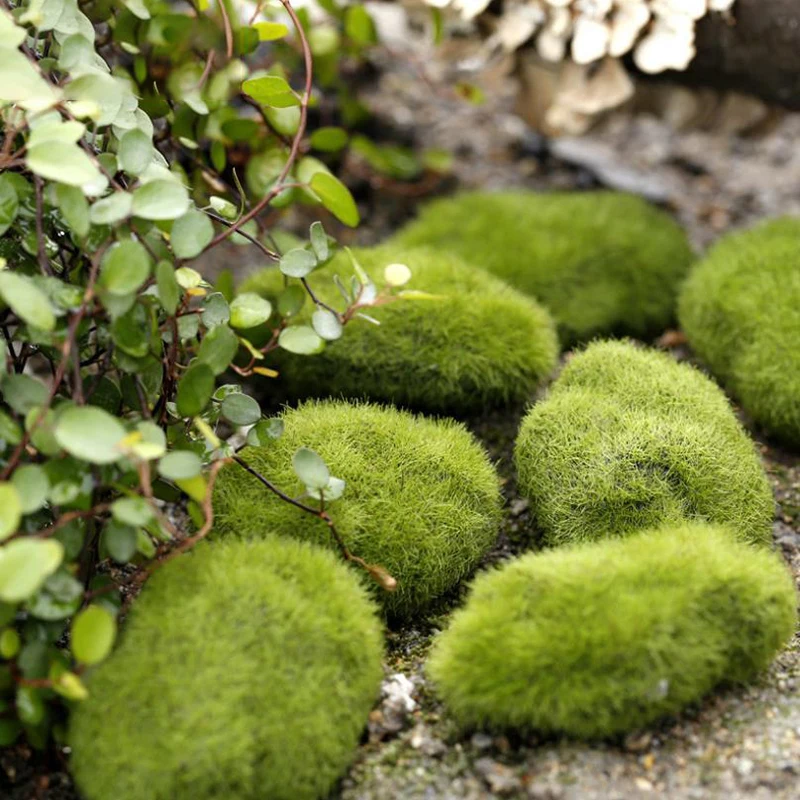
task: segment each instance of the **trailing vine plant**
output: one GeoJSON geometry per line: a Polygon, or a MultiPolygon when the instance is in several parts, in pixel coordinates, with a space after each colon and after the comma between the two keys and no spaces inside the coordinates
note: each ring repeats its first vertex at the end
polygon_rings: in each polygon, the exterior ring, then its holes
{"type": "Polygon", "coordinates": [[[213,524],[212,488],[221,465],[233,461],[257,476],[266,489],[327,523],[343,556],[363,567],[387,590],[395,585],[392,576],[347,551],[326,506],[346,489],[316,453],[303,447],[294,456],[295,471],[307,490],[301,498],[291,497],[237,455],[238,443],[264,444],[281,435],[281,419],[265,417],[257,401],[223,375],[278,377],[269,358],[278,347],[301,358],[315,355],[371,306],[401,298],[410,272],[402,265],[388,265],[383,286],[376,286],[353,259],[353,276],[342,276],[340,308],[319,301],[313,290],[313,271],[330,260],[337,245],[318,220],[311,224],[306,242],[283,253],[265,222],[295,203],[320,205],[346,225],[357,226],[360,216],[350,192],[324,163],[324,155],[344,147],[348,132],[332,125],[309,132],[309,109],[320,101],[313,78],[316,58],[324,85],[340,84],[338,52],[355,53],[375,41],[374,25],[363,7],[328,5],[332,21],[316,26],[287,0],[242,9],[229,0],[176,4],[158,0],[21,0],[0,0],[0,485],[0,746],[12,743],[22,732],[35,747],[62,736],[66,710],[87,696],[81,672],[107,657],[115,640],[118,614],[150,573],[206,536],[213,524]],[[285,275],[285,289],[274,305],[253,293],[236,294],[226,273],[212,286],[192,263],[225,242],[253,247],[285,275]],[[249,341],[248,331],[266,324],[273,332],[263,347],[249,341]],[[295,320],[305,303],[315,304],[311,326],[295,320]],[[176,512],[185,502],[195,527],[191,536],[176,512]]]}

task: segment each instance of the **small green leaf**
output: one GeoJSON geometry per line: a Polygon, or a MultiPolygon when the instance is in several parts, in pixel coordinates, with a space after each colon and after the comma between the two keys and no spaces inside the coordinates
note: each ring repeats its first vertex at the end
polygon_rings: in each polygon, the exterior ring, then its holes
{"type": "Polygon", "coordinates": [[[256,29],[260,41],[272,41],[283,38],[288,35],[288,27],[281,23],[266,21],[257,22],[252,26],[256,29]]]}
{"type": "Polygon", "coordinates": [[[310,225],[309,231],[312,248],[319,262],[326,262],[330,256],[330,249],[327,235],[321,222],[316,221],[310,225]]]}
{"type": "Polygon", "coordinates": [[[282,273],[290,277],[301,278],[305,277],[313,271],[317,265],[317,257],[311,252],[302,248],[294,248],[285,253],[281,258],[279,267],[282,273]]]}
{"type": "Polygon", "coordinates": [[[41,587],[44,582],[61,564],[64,552],[62,544],[54,539],[41,539],[34,537],[22,537],[7,543],[0,551],[0,600],[10,603],[17,603],[34,595],[41,587]]]}
{"type": "Polygon", "coordinates": [[[54,436],[62,448],[75,457],[93,464],[106,464],[116,462],[122,454],[118,446],[127,433],[121,422],[107,412],[97,407],[86,406],[68,408],[58,419],[54,436]]]}
{"type": "Polygon", "coordinates": [[[0,236],[2,236],[11,226],[16,218],[19,204],[17,193],[12,184],[4,175],[0,175],[0,236]]]}
{"type": "Polygon", "coordinates": [[[5,628],[0,635],[0,658],[7,660],[14,658],[19,653],[21,641],[19,634],[12,628],[5,628]]]}
{"type": "Polygon", "coordinates": [[[111,511],[113,518],[122,523],[132,526],[143,526],[150,522],[153,518],[153,510],[149,503],[142,497],[126,497],[115,500],[111,507],[111,511]]]}
{"type": "Polygon", "coordinates": [[[114,617],[106,608],[99,605],[91,605],[78,614],[73,620],[71,628],[71,651],[76,660],[87,665],[94,665],[104,660],[111,652],[116,636],[116,621],[114,617]]]}
{"type": "Polygon", "coordinates": [[[253,424],[257,422],[261,417],[261,410],[259,404],[251,397],[242,393],[235,393],[226,396],[221,405],[221,412],[224,417],[234,424],[241,426],[253,424]]]}
{"type": "Polygon", "coordinates": [[[323,205],[338,219],[346,225],[354,227],[360,223],[360,216],[355,202],[346,186],[334,176],[325,172],[318,172],[311,178],[310,188],[320,199],[323,205]]]}
{"type": "Polygon", "coordinates": [[[345,22],[344,27],[346,35],[357,44],[364,46],[375,44],[377,41],[377,35],[375,25],[367,10],[362,5],[354,5],[348,7],[345,12],[345,22]]]}
{"type": "Polygon", "coordinates": [[[138,535],[137,528],[125,522],[115,519],[110,519],[103,529],[101,540],[102,547],[113,560],[120,564],[128,563],[135,554],[137,550],[138,535]]]}
{"type": "Polygon", "coordinates": [[[170,480],[185,480],[200,475],[202,468],[202,463],[198,455],[191,451],[173,451],[162,458],[158,465],[158,471],[161,476],[170,480]]]}
{"type": "Polygon", "coordinates": [[[310,137],[310,144],[312,148],[324,152],[336,152],[342,149],[347,145],[348,139],[348,134],[344,129],[337,127],[322,127],[315,130],[310,137]]]}
{"type": "Polygon", "coordinates": [[[325,501],[333,501],[341,497],[346,487],[346,482],[342,479],[332,476],[331,475],[329,482],[322,490],[322,496],[325,501]]]}
{"type": "Polygon", "coordinates": [[[31,171],[43,178],[72,186],[83,187],[103,179],[102,174],[87,154],[76,145],[71,143],[60,141],[46,141],[32,146],[26,153],[26,164],[31,171]]]}
{"type": "Polygon", "coordinates": [[[172,264],[167,261],[160,261],[156,267],[156,283],[158,296],[161,303],[168,315],[174,315],[182,295],[182,290],[176,279],[175,270],[172,264]]]}
{"type": "Polygon", "coordinates": [[[238,339],[229,326],[223,324],[217,326],[207,333],[200,345],[197,355],[198,361],[210,367],[214,375],[219,375],[227,369],[237,352],[239,345],[238,339]]]}
{"type": "Polygon", "coordinates": [[[196,209],[192,208],[174,222],[170,236],[170,241],[173,251],[178,258],[186,259],[195,257],[201,253],[211,241],[214,235],[213,224],[207,215],[196,209]]]}
{"type": "Polygon", "coordinates": [[[18,467],[14,472],[10,480],[18,493],[23,514],[29,514],[43,507],[48,495],[50,486],[47,474],[41,466],[34,464],[28,464],[18,467]]]}
{"type": "Polygon", "coordinates": [[[80,239],[88,234],[90,228],[89,211],[89,205],[84,194],[79,188],[62,184],[56,184],[56,199],[60,210],[67,224],[80,239]]]}
{"type": "MultiPolygon", "coordinates": [[[[214,390],[215,374],[207,364],[195,361],[188,369],[178,384],[176,403],[179,414],[184,417],[193,417],[199,415],[206,407],[214,390]]],[[[221,326],[214,330],[220,330],[221,326]]]]}
{"type": "Polygon", "coordinates": [[[13,535],[18,530],[22,515],[22,500],[17,489],[12,483],[6,482],[0,482],[0,542],[13,535]]]}
{"type": "Polygon", "coordinates": [[[104,254],[101,267],[99,283],[109,294],[121,296],[132,294],[146,281],[150,274],[151,266],[151,259],[146,249],[140,242],[129,239],[115,244],[104,254]]]}
{"type": "Polygon", "coordinates": [[[329,310],[324,308],[317,308],[312,315],[312,324],[315,331],[321,338],[327,341],[333,341],[339,339],[343,333],[343,326],[338,316],[329,310]]]}
{"type": "Polygon", "coordinates": [[[284,423],[282,419],[278,417],[274,417],[269,419],[257,422],[249,431],[247,437],[247,443],[252,446],[263,446],[268,444],[272,441],[279,439],[282,435],[284,430],[284,423]]]}
{"type": "Polygon", "coordinates": [[[56,322],[49,299],[45,293],[27,276],[5,270],[0,270],[0,294],[8,305],[20,319],[37,328],[48,331],[53,331],[56,322]]]}
{"type": "Polygon", "coordinates": [[[48,391],[46,386],[37,378],[23,374],[11,374],[4,378],[2,383],[3,397],[4,401],[18,414],[26,414],[34,407],[43,405],[47,402],[48,391]]]}
{"type": "Polygon", "coordinates": [[[297,315],[304,305],[307,297],[307,293],[301,285],[295,284],[291,284],[284,289],[279,295],[277,300],[278,312],[281,316],[290,317],[297,315]]]}
{"type": "Polygon", "coordinates": [[[274,75],[265,75],[260,77],[245,80],[242,85],[242,92],[253,98],[260,106],[282,108],[299,105],[299,101],[284,78],[274,75]]]}
{"type": "Polygon", "coordinates": [[[325,488],[328,484],[331,476],[325,461],[314,451],[309,448],[301,447],[294,454],[292,462],[294,471],[302,483],[306,486],[317,491],[325,488]]]}
{"type": "Polygon", "coordinates": [[[285,328],[281,331],[278,341],[279,346],[289,352],[302,355],[311,355],[320,352],[324,347],[324,341],[311,327],[304,325],[296,325],[285,328]]]}
{"type": "Polygon", "coordinates": [[[26,686],[22,686],[17,689],[15,700],[16,711],[20,721],[26,725],[34,727],[38,725],[43,721],[45,714],[45,706],[39,689],[26,686]]]}
{"type": "Polygon", "coordinates": [[[218,292],[214,292],[206,297],[203,302],[201,316],[201,322],[206,328],[210,329],[218,325],[227,323],[231,318],[231,309],[222,293],[218,292]]]}
{"type": "Polygon", "coordinates": [[[113,225],[125,219],[130,215],[132,206],[132,197],[129,193],[121,191],[116,191],[108,196],[95,202],[91,207],[89,211],[89,217],[92,224],[99,225],[113,225]]]}
{"type": "Polygon", "coordinates": [[[242,329],[252,328],[262,324],[268,320],[272,313],[272,307],[269,301],[254,293],[248,292],[236,297],[230,305],[230,323],[232,327],[242,329]]]}
{"type": "Polygon", "coordinates": [[[117,155],[120,166],[125,172],[135,176],[142,175],[153,160],[153,145],[150,137],[141,130],[133,129],[125,133],[121,138],[117,155]]]}
{"type": "Polygon", "coordinates": [[[183,215],[189,210],[190,204],[188,193],[183,185],[174,180],[153,180],[136,189],[133,194],[133,214],[143,219],[158,221],[163,220],[174,220],[183,215]]]}

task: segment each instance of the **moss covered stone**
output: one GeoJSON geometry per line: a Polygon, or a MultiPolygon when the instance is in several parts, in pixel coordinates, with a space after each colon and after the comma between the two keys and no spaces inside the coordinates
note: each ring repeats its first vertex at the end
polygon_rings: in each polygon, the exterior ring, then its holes
{"type": "MultiPolygon", "coordinates": [[[[463,412],[527,399],[556,365],[558,346],[553,320],[541,306],[485,272],[470,268],[455,256],[440,252],[383,247],[355,252],[360,263],[379,285],[383,284],[383,269],[390,263],[403,262],[411,268],[413,276],[408,288],[436,295],[434,300],[399,300],[367,311],[382,324],[377,326],[358,318],[348,325],[342,337],[314,357],[279,356],[280,380],[291,396],[341,396],[373,399],[430,411],[463,412]]],[[[340,308],[344,305],[332,278],[336,273],[347,280],[353,271],[348,258],[342,254],[326,267],[314,273],[309,280],[319,298],[340,308]]],[[[273,299],[283,288],[283,276],[273,268],[253,276],[242,288],[273,299]]],[[[302,315],[310,317],[312,307],[308,301],[302,315]]]]}
{"type": "Polygon", "coordinates": [[[471,193],[435,201],[424,208],[420,216],[393,239],[395,246],[433,246],[452,252],[493,273],[542,302],[555,317],[563,343],[570,344],[604,334],[625,334],[642,338],[661,332],[672,320],[678,287],[693,258],[684,231],[666,214],[633,195],[610,192],[540,194],[518,191],[499,193],[471,193]]]}
{"type": "Polygon", "coordinates": [[[800,219],[785,218],[766,223],[747,231],[730,235],[721,240],[690,274],[682,292],[679,305],[680,321],[694,349],[712,371],[740,401],[747,413],[768,432],[796,446],[800,445],[800,219]]]}
{"type": "MultiPolygon", "coordinates": [[[[482,448],[462,425],[451,420],[430,420],[390,408],[337,401],[311,401],[284,414],[285,432],[280,439],[265,448],[245,448],[241,457],[293,497],[302,493],[302,487],[292,470],[292,456],[300,446],[310,447],[322,456],[333,475],[347,481],[343,496],[329,504],[329,512],[349,550],[368,562],[383,566],[400,582],[392,594],[376,588],[390,616],[407,616],[424,608],[470,573],[497,537],[501,505],[498,477],[482,448]]],[[[330,547],[335,546],[327,525],[270,494],[257,480],[234,463],[221,472],[215,488],[216,534],[249,538],[275,534],[303,538],[330,547]]]]}
{"type": "Polygon", "coordinates": [[[570,360],[546,399],[533,407],[523,420],[514,451],[521,492],[530,499],[533,517],[547,544],[560,544],[625,535],[644,528],[694,519],[730,525],[743,540],[769,543],[775,502],[755,447],[735,417],[727,399],[715,384],[691,366],[677,363],[667,354],[641,348],[627,342],[597,342],[570,360]]]}
{"type": "Polygon", "coordinates": [[[607,737],[645,726],[696,701],[723,682],[746,682],[764,668],[794,632],[796,596],[791,576],[775,554],[735,541],[732,531],[699,523],[643,533],[629,538],[527,555],[501,570],[479,577],[463,610],[456,613],[448,630],[438,638],[428,669],[453,715],[465,725],[529,729],[584,738],[607,737]]]}
{"type": "Polygon", "coordinates": [[[88,678],[89,699],[75,707],[69,737],[73,752],[71,768],[87,800],[304,800],[325,797],[351,760],[381,680],[382,631],[374,607],[352,575],[332,554],[308,544],[272,538],[255,541],[227,541],[204,546],[161,567],[148,583],[126,623],[121,646],[88,678]]]}

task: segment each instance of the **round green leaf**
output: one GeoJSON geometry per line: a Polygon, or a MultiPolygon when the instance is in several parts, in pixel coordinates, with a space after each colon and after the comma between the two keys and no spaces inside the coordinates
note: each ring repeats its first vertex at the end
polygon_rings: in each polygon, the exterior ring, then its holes
{"type": "Polygon", "coordinates": [[[68,142],[54,140],[42,142],[29,148],[26,155],[26,164],[31,171],[43,178],[72,186],[82,187],[94,183],[103,179],[102,174],[87,154],[76,145],[68,142]]]}
{"type": "Polygon", "coordinates": [[[17,603],[30,597],[38,591],[44,582],[61,564],[64,552],[61,543],[54,539],[41,539],[33,537],[21,537],[10,542],[0,549],[0,600],[10,603],[17,603]]]}
{"type": "Polygon", "coordinates": [[[280,334],[278,341],[279,346],[289,352],[302,355],[310,355],[320,352],[324,346],[324,341],[311,327],[304,325],[296,325],[285,328],[280,334]]]}
{"type": "Polygon", "coordinates": [[[23,374],[12,374],[4,378],[2,383],[3,399],[17,414],[27,414],[31,408],[44,405],[47,401],[48,391],[46,386],[37,378],[23,374]]]}
{"type": "Polygon", "coordinates": [[[89,211],[88,203],[82,191],[77,187],[57,183],[56,190],[56,199],[60,210],[67,224],[80,239],[88,234],[90,228],[89,211]]]}
{"type": "Polygon", "coordinates": [[[0,294],[16,315],[29,324],[43,330],[50,331],[54,329],[56,320],[48,297],[29,277],[6,270],[0,270],[0,294]]]}
{"type": "Polygon", "coordinates": [[[209,329],[222,324],[228,323],[231,318],[231,310],[226,299],[221,292],[214,292],[204,299],[201,315],[201,321],[205,327],[209,329]]]}
{"type": "Polygon", "coordinates": [[[182,480],[192,478],[199,475],[202,469],[202,461],[196,453],[189,451],[173,451],[162,458],[158,465],[158,471],[161,476],[170,480],[182,480]]]}
{"type": "Polygon", "coordinates": [[[150,137],[141,130],[133,129],[124,134],[120,142],[117,156],[121,167],[124,171],[132,175],[137,176],[143,173],[152,161],[153,157],[153,145],[150,137]]]}
{"type": "Polygon", "coordinates": [[[348,138],[348,134],[344,129],[336,127],[324,127],[316,129],[311,135],[310,140],[311,147],[322,152],[335,152],[340,150],[347,144],[348,138]]]}
{"type": "Polygon", "coordinates": [[[258,103],[263,106],[269,106],[286,107],[286,105],[297,105],[299,102],[284,78],[274,75],[265,75],[260,77],[247,80],[242,83],[242,92],[250,96],[258,103]],[[287,98],[293,98],[293,102],[287,98]]]}
{"type": "Polygon", "coordinates": [[[288,34],[288,28],[285,24],[268,21],[257,22],[252,26],[256,29],[260,41],[272,41],[283,38],[288,34]]]}
{"type": "Polygon", "coordinates": [[[129,193],[121,191],[115,191],[110,195],[94,203],[89,210],[89,218],[92,224],[99,225],[112,225],[122,220],[127,218],[130,214],[132,206],[132,197],[129,193]]]}
{"type": "Polygon", "coordinates": [[[144,526],[152,520],[153,516],[153,510],[148,502],[142,497],[127,497],[116,500],[111,507],[111,511],[113,518],[119,522],[132,526],[144,526]]]}
{"type": "Polygon", "coordinates": [[[13,473],[11,481],[18,493],[23,514],[29,514],[41,508],[46,502],[50,486],[47,474],[41,466],[33,464],[19,466],[13,473]]]}
{"type": "Polygon", "coordinates": [[[317,265],[317,257],[311,252],[302,248],[295,248],[290,250],[281,257],[279,266],[282,273],[290,277],[301,278],[305,277],[315,269],[317,265]]]}
{"type": "Polygon", "coordinates": [[[261,418],[261,410],[259,404],[251,397],[242,393],[234,393],[226,396],[221,405],[221,412],[224,417],[236,425],[240,426],[254,424],[261,418]]]}
{"type": "Polygon", "coordinates": [[[116,637],[116,621],[113,615],[105,608],[99,605],[92,605],[82,611],[74,618],[71,628],[71,651],[76,660],[87,665],[94,665],[104,660],[110,653],[116,637]]]}
{"type": "Polygon", "coordinates": [[[312,319],[312,324],[315,331],[321,338],[327,341],[333,341],[340,338],[343,333],[343,326],[338,316],[329,310],[324,308],[318,308],[313,312],[312,319]]]}
{"type": "Polygon", "coordinates": [[[113,560],[121,564],[127,563],[135,554],[137,550],[138,536],[137,528],[116,519],[110,519],[103,529],[101,540],[102,547],[113,560]]]}
{"type": "Polygon", "coordinates": [[[324,206],[338,219],[346,225],[354,227],[360,223],[360,216],[354,200],[350,192],[345,185],[334,176],[326,172],[318,172],[310,179],[310,188],[317,195],[324,206]]]}
{"type": "MultiPolygon", "coordinates": [[[[179,414],[184,417],[194,417],[201,413],[207,405],[214,389],[215,378],[214,373],[207,364],[200,362],[195,362],[188,369],[178,384],[176,403],[179,414]]],[[[219,330],[221,326],[214,330],[219,330]]]]}
{"type": "Polygon", "coordinates": [[[12,483],[6,482],[0,482],[0,542],[17,532],[22,516],[22,500],[17,489],[12,483]]]}
{"type": "Polygon", "coordinates": [[[257,422],[248,432],[247,439],[247,443],[253,446],[263,446],[269,444],[269,442],[280,438],[283,433],[284,427],[284,423],[282,419],[278,417],[274,417],[269,419],[257,422]]]}
{"type": "Polygon", "coordinates": [[[239,340],[228,325],[221,324],[209,331],[203,339],[197,353],[198,361],[208,365],[216,376],[226,370],[235,356],[239,346],[239,340]]]}
{"type": "Polygon", "coordinates": [[[150,220],[174,220],[183,215],[189,210],[190,204],[188,193],[185,187],[180,183],[174,180],[152,180],[136,189],[133,194],[133,214],[138,217],[150,220]]]}
{"type": "Polygon", "coordinates": [[[116,462],[122,454],[118,448],[119,443],[126,435],[126,431],[121,422],[107,412],[98,407],[86,406],[69,408],[59,417],[55,431],[55,438],[62,448],[75,457],[94,464],[106,464],[116,462]]]}
{"type": "Polygon", "coordinates": [[[174,315],[182,294],[181,288],[177,281],[174,266],[167,261],[160,261],[156,267],[156,282],[158,297],[167,314],[174,315]]]}
{"type": "Polygon", "coordinates": [[[170,236],[170,240],[173,252],[179,258],[193,258],[201,253],[213,238],[214,234],[213,224],[207,215],[196,209],[192,208],[174,222],[170,236]]]}
{"type": "Polygon", "coordinates": [[[120,296],[129,295],[136,291],[149,277],[151,268],[151,260],[147,251],[140,242],[133,240],[124,240],[113,245],[105,254],[102,261],[99,282],[104,289],[111,294],[120,296]]]}
{"type": "Polygon", "coordinates": [[[320,262],[324,262],[330,257],[330,249],[327,235],[321,222],[316,221],[310,225],[309,231],[312,248],[317,258],[320,262]]]}
{"type": "Polygon", "coordinates": [[[292,463],[295,473],[304,485],[313,490],[321,490],[328,486],[331,476],[325,461],[314,451],[309,448],[301,447],[294,454],[292,463]]]}
{"type": "Polygon", "coordinates": [[[0,236],[6,233],[16,218],[18,209],[18,196],[11,182],[4,176],[0,175],[0,236]]]}
{"type": "Polygon", "coordinates": [[[237,296],[230,305],[230,323],[232,327],[243,329],[255,327],[264,323],[271,317],[272,307],[269,301],[254,293],[248,292],[237,296]]]}

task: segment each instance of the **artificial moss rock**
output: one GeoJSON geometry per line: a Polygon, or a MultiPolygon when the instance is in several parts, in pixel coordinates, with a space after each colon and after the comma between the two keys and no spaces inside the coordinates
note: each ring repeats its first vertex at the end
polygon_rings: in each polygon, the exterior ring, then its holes
{"type": "MultiPolygon", "coordinates": [[[[373,399],[424,410],[453,413],[471,411],[527,399],[555,367],[559,348],[552,319],[542,307],[489,274],[470,267],[455,256],[441,252],[384,247],[354,251],[360,263],[377,284],[383,286],[383,269],[391,263],[406,263],[414,274],[407,288],[435,295],[435,300],[399,300],[366,311],[382,324],[378,326],[359,318],[348,324],[341,339],[328,344],[323,353],[308,357],[278,354],[279,381],[292,397],[335,396],[373,399]]],[[[341,309],[345,305],[332,279],[336,274],[348,281],[353,272],[348,258],[343,253],[308,278],[319,298],[341,309]]],[[[284,286],[282,274],[270,268],[249,279],[242,287],[274,300],[284,286]]],[[[302,314],[310,318],[312,306],[308,300],[302,314]]]]}
{"type": "MultiPolygon", "coordinates": [[[[399,584],[394,593],[375,588],[389,616],[406,617],[420,611],[467,576],[496,539],[500,517],[499,479],[484,450],[463,426],[449,419],[431,420],[390,408],[337,401],[310,401],[284,414],[284,436],[265,448],[248,447],[240,453],[247,462],[293,497],[302,493],[302,486],[292,471],[292,456],[301,445],[315,450],[326,462],[332,475],[347,481],[343,496],[329,504],[329,512],[350,552],[389,571],[399,584]]],[[[269,534],[303,538],[331,548],[336,547],[326,524],[268,493],[258,480],[233,463],[221,471],[214,493],[215,535],[256,538],[269,534]]]]}
{"type": "Polygon", "coordinates": [[[86,800],[309,800],[325,797],[351,760],[381,680],[382,631],[372,603],[351,573],[328,552],[305,543],[271,537],[256,541],[229,541],[205,545],[159,569],[149,581],[126,622],[120,648],[88,678],[89,699],[75,706],[68,737],[73,750],[71,769],[86,800]]]}
{"type": "Polygon", "coordinates": [[[539,300],[555,317],[563,344],[569,345],[598,335],[623,334],[643,338],[660,333],[672,321],[677,290],[694,257],[683,230],[670,216],[635,196],[612,192],[537,193],[517,191],[498,193],[469,193],[429,203],[419,216],[391,241],[397,246],[432,246],[457,254],[539,300]]]}
{"type": "Polygon", "coordinates": [[[795,446],[800,445],[800,281],[800,219],[783,218],[723,238],[691,272],[680,297],[679,310],[680,322],[694,350],[739,401],[748,414],[769,433],[795,446]]]}
{"type": "Polygon", "coordinates": [[[465,607],[456,613],[448,630],[437,640],[427,668],[449,708],[461,724],[537,731],[587,738],[607,737],[641,728],[698,700],[722,683],[748,681],[765,668],[794,631],[796,595],[790,574],[775,554],[736,541],[732,530],[689,522],[679,527],[651,531],[627,538],[526,555],[501,570],[478,577],[465,607]]]}
{"type": "Polygon", "coordinates": [[[530,499],[533,518],[546,543],[555,545],[626,535],[641,529],[694,519],[730,525],[744,541],[770,543],[775,501],[755,447],[734,415],[726,397],[714,383],[691,366],[678,363],[667,354],[642,348],[628,342],[596,342],[570,360],[545,400],[532,407],[523,420],[514,450],[521,492],[530,499]]]}

